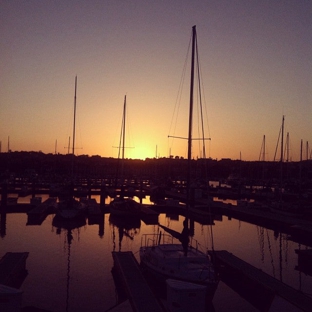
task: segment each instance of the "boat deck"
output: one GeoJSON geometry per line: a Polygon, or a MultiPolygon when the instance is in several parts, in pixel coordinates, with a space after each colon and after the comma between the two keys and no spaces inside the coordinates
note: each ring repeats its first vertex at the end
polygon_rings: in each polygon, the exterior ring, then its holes
{"type": "Polygon", "coordinates": [[[118,273],[121,278],[123,286],[125,289],[129,300],[134,311],[138,312],[142,311],[143,312],[147,311],[152,312],[162,312],[164,311],[148,285],[141,272],[137,261],[134,256],[132,252],[113,252],[114,266],[118,273]]]}
{"type": "Polygon", "coordinates": [[[305,311],[311,311],[312,303],[312,298],[309,297],[289,286],[272,277],[261,270],[253,266],[242,260],[230,253],[224,250],[219,251],[215,251],[214,256],[217,264],[222,266],[227,267],[236,272],[235,276],[243,278],[250,281],[252,284],[256,284],[260,287],[266,290],[266,292],[272,295],[272,297],[277,296],[283,299],[298,309],[305,311]]]}
{"type": "Polygon", "coordinates": [[[188,248],[186,256],[184,250],[181,244],[159,244],[156,249],[154,250],[159,251],[159,255],[162,257],[175,259],[179,259],[181,263],[191,261],[197,260],[197,263],[201,258],[201,261],[206,262],[208,258],[205,254],[201,252],[194,248],[188,248]]]}

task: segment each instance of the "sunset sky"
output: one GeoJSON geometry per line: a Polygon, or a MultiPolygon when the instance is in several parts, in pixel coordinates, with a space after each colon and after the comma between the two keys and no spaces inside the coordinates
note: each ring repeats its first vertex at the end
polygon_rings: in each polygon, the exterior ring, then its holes
{"type": "MultiPolygon", "coordinates": [[[[173,117],[177,101],[180,82],[190,40],[192,26],[196,25],[206,115],[208,119],[206,135],[212,139],[207,144],[207,156],[218,159],[227,158],[258,161],[264,134],[266,138],[266,160],[273,160],[283,116],[285,116],[285,136],[288,131],[290,140],[289,148],[291,160],[299,161],[301,140],[312,148],[312,2],[308,0],[190,0],[170,1],[74,0],[50,0],[6,1],[0,0],[0,36],[1,40],[0,73],[0,130],[1,152],[7,152],[9,146],[12,151],[41,151],[45,153],[67,153],[68,142],[73,130],[74,84],[76,74],[78,78],[77,101],[76,146],[75,154],[99,155],[105,157],[117,157],[124,98],[127,94],[127,126],[126,147],[126,158],[166,157],[170,155],[186,157],[186,140],[181,140],[173,143],[167,135],[187,136],[187,127],[189,75],[190,67],[186,68],[185,96],[181,97],[178,117],[173,117]]],[[[201,155],[194,143],[194,158],[201,155]]]]}

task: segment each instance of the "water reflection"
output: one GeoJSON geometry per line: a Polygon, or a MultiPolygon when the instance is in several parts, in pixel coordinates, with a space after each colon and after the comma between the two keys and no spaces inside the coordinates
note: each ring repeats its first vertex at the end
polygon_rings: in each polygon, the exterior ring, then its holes
{"type": "Polygon", "coordinates": [[[122,241],[125,236],[126,239],[133,240],[140,232],[141,222],[140,218],[135,216],[126,218],[112,215],[109,215],[109,224],[110,224],[112,228],[113,242],[113,251],[116,251],[116,235],[115,230],[117,230],[118,234],[118,251],[122,251],[122,241]]]}
{"type": "Polygon", "coordinates": [[[57,229],[55,234],[60,235],[64,234],[64,251],[67,251],[67,261],[66,284],[66,303],[65,307],[66,307],[65,311],[68,312],[70,311],[69,307],[70,289],[70,284],[71,278],[70,280],[71,257],[71,248],[72,242],[74,238],[73,235],[73,231],[77,231],[79,238],[79,229],[86,225],[86,218],[82,217],[71,219],[64,219],[57,215],[55,215],[53,219],[52,224],[57,229]]]}
{"type": "Polygon", "coordinates": [[[1,211],[0,216],[0,234],[1,238],[4,238],[6,234],[6,213],[1,211]]]}
{"type": "MultiPolygon", "coordinates": [[[[104,214],[100,224],[102,236],[99,236],[99,223],[89,224],[85,220],[75,225],[67,225],[61,224],[51,214],[38,226],[26,226],[28,216],[24,213],[8,213],[1,217],[1,256],[10,251],[29,251],[29,257],[27,264],[29,273],[22,286],[24,306],[31,305],[55,312],[66,311],[104,311],[116,304],[115,284],[110,271],[113,266],[111,253],[113,250],[130,251],[137,257],[142,234],[156,233],[160,230],[158,225],[148,225],[140,220],[126,222],[112,219],[109,214],[104,214]],[[65,253],[60,252],[60,247],[65,253]],[[66,290],[61,285],[66,286],[66,290]],[[44,295],[49,292],[49,296],[44,295]],[[104,236],[104,227],[106,231],[104,236]]],[[[288,285],[306,294],[311,294],[312,284],[311,272],[299,263],[296,251],[309,249],[311,245],[292,241],[289,236],[278,229],[274,230],[228,217],[218,218],[214,217],[214,225],[206,225],[193,220],[190,226],[193,237],[198,240],[201,245],[211,249],[211,236],[213,235],[215,250],[226,250],[231,253],[288,285]]],[[[252,311],[254,306],[232,289],[221,281],[213,300],[213,305],[216,311],[226,311],[230,309],[236,311],[245,310],[252,311]],[[230,298],[230,303],[226,303],[224,298],[230,298]]],[[[159,218],[159,223],[181,233],[184,217],[176,214],[168,214],[160,213],[159,218]]]]}

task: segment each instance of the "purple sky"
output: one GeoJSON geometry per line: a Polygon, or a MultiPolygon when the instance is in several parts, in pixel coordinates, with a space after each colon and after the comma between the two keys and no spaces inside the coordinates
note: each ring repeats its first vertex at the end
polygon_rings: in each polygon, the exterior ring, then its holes
{"type": "MultiPolygon", "coordinates": [[[[300,141],[312,143],[312,65],[312,1],[303,0],[275,1],[232,0],[195,1],[57,1],[0,1],[1,74],[0,105],[0,138],[2,152],[7,152],[7,141],[10,136],[10,149],[14,151],[41,151],[54,154],[56,143],[58,153],[67,153],[68,140],[72,135],[74,92],[74,79],[78,76],[76,143],[76,154],[100,155],[107,157],[117,157],[117,150],[112,147],[118,145],[120,132],[124,94],[127,94],[127,134],[126,145],[134,148],[126,150],[126,157],[136,158],[155,157],[157,148],[157,156],[167,157],[170,151],[172,155],[186,157],[186,141],[168,141],[168,135],[187,136],[188,95],[182,97],[177,120],[173,115],[183,68],[193,25],[197,26],[199,53],[205,104],[208,123],[206,133],[210,138],[207,155],[213,158],[228,158],[250,160],[258,160],[264,134],[266,138],[266,160],[273,160],[283,114],[285,117],[285,135],[289,131],[291,160],[299,160],[300,150],[300,141]]],[[[189,68],[187,68],[184,94],[188,94],[189,78],[189,68]]],[[[194,143],[194,157],[200,156],[200,148],[194,143]]]]}

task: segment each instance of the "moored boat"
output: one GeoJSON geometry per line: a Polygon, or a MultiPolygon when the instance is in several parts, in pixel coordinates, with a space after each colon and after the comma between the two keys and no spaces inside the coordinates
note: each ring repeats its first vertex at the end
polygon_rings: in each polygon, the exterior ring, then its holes
{"type": "MultiPolygon", "coordinates": [[[[191,188],[192,184],[191,179],[192,141],[193,96],[195,67],[195,57],[198,63],[196,26],[192,27],[192,51],[191,74],[190,102],[189,109],[188,150],[188,163],[186,189],[186,200],[185,219],[183,222],[183,229],[181,233],[175,231],[162,225],[158,225],[171,235],[159,233],[160,234],[147,234],[142,236],[142,241],[140,249],[140,262],[142,267],[151,275],[161,282],[171,279],[206,286],[206,301],[211,302],[218,285],[219,279],[208,253],[199,250],[197,242],[193,245],[189,238],[190,234],[189,227],[189,215],[194,202],[191,197],[191,188]]],[[[202,138],[203,142],[206,139],[202,138]]]]}
{"type": "Polygon", "coordinates": [[[140,204],[131,198],[127,198],[117,197],[110,203],[110,214],[115,216],[124,217],[139,217],[141,212],[140,204]]]}
{"type": "Polygon", "coordinates": [[[169,279],[177,280],[205,286],[206,288],[206,298],[207,302],[211,301],[218,286],[218,275],[215,270],[210,258],[209,255],[198,249],[197,243],[195,242],[195,246],[189,243],[186,254],[185,249],[181,243],[168,234],[146,234],[142,236],[140,252],[140,262],[143,269],[144,269],[157,280],[162,283],[169,279]]]}
{"type": "Polygon", "coordinates": [[[87,211],[87,205],[84,203],[72,197],[69,198],[58,203],[56,211],[56,215],[61,218],[66,219],[72,219],[82,217],[84,217],[87,211]]]}
{"type": "MultiPolygon", "coordinates": [[[[124,197],[124,174],[123,170],[125,155],[125,141],[126,119],[126,95],[124,98],[123,112],[121,132],[118,158],[119,159],[121,149],[121,170],[120,174],[121,178],[121,192],[120,196],[116,197],[111,201],[110,206],[110,213],[115,216],[124,217],[139,216],[141,212],[140,204],[135,201],[132,197],[124,197]]],[[[118,173],[116,179],[116,185],[117,183],[118,173]]]]}

